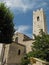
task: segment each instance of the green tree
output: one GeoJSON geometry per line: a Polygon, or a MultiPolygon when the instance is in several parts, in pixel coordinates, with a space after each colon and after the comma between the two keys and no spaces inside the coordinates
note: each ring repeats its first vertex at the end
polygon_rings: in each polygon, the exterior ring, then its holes
{"type": "Polygon", "coordinates": [[[31,52],[27,55],[31,56],[42,59],[43,60],[49,61],[49,35],[45,33],[41,30],[40,33],[41,34],[37,36],[35,35],[34,34],[35,40],[32,47],[32,52],[31,52]]]}
{"type": "Polygon", "coordinates": [[[8,10],[10,9],[6,7],[4,3],[0,3],[0,43],[11,43],[12,42],[12,38],[14,33],[14,29],[13,18],[14,17],[10,10],[8,10]]]}
{"type": "Polygon", "coordinates": [[[21,65],[27,65],[31,62],[30,61],[28,58],[27,53],[22,59],[21,65]]]}

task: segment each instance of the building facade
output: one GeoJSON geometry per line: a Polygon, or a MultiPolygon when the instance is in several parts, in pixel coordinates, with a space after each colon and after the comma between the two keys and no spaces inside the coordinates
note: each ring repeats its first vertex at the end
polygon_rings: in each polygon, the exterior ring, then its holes
{"type": "Polygon", "coordinates": [[[20,65],[21,63],[21,61],[24,56],[26,52],[26,48],[25,50],[26,47],[24,45],[14,42],[10,44],[6,44],[4,45],[3,46],[2,52],[3,51],[5,52],[1,54],[3,54],[2,57],[2,65],[20,65]]]}

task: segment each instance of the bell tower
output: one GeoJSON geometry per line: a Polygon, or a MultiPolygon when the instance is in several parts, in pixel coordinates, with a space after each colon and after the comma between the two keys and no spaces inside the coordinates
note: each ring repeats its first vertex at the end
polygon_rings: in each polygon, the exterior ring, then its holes
{"type": "Polygon", "coordinates": [[[47,33],[46,23],[45,14],[42,8],[40,10],[34,11],[33,12],[33,34],[38,35],[39,35],[40,29],[43,29],[43,32],[47,33]]]}

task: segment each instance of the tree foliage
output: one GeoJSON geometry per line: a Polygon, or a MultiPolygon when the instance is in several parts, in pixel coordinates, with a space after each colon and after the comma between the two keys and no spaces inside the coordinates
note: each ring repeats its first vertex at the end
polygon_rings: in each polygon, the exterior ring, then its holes
{"type": "Polygon", "coordinates": [[[27,53],[22,59],[21,65],[27,65],[31,62],[30,61],[28,58],[27,53]]]}
{"type": "Polygon", "coordinates": [[[31,52],[27,55],[31,56],[42,59],[48,61],[49,61],[49,35],[45,33],[41,30],[40,33],[41,34],[37,36],[35,35],[34,34],[35,40],[32,47],[32,52],[31,52]]]}
{"type": "Polygon", "coordinates": [[[9,9],[9,8],[6,7],[4,3],[0,3],[0,43],[11,43],[12,42],[12,38],[14,33],[14,28],[13,19],[13,15],[9,9]]]}

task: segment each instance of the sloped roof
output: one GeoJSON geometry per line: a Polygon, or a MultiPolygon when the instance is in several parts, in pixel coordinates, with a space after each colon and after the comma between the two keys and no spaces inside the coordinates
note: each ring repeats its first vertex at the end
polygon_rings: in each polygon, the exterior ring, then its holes
{"type": "Polygon", "coordinates": [[[17,34],[23,35],[24,39],[23,37],[23,41],[33,40],[33,39],[22,33],[18,32],[16,33],[15,34],[15,35],[19,35],[17,34]]]}

